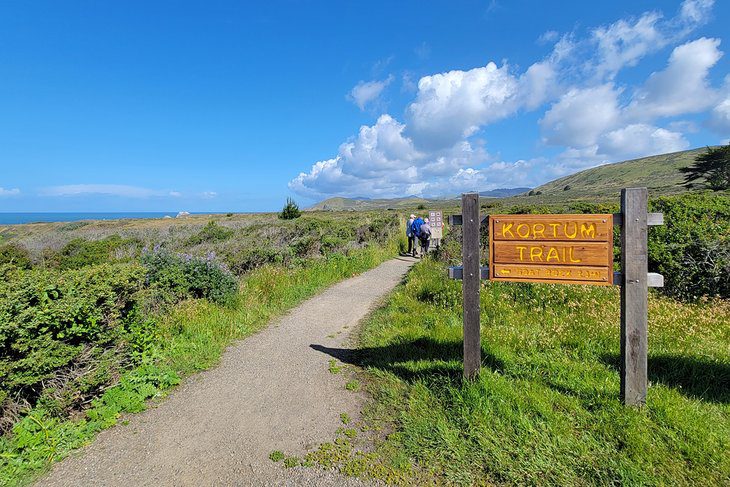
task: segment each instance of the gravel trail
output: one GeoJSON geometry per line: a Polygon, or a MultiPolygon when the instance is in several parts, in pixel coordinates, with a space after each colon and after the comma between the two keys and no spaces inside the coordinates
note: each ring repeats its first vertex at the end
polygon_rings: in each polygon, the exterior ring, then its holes
{"type": "Polygon", "coordinates": [[[225,353],[219,366],[189,378],[160,403],[142,413],[128,416],[128,422],[100,433],[94,442],[57,464],[37,485],[50,486],[163,486],[276,485],[357,486],[362,482],[315,468],[284,469],[281,464],[272,462],[267,456],[274,450],[299,455],[335,438],[342,412],[358,419],[364,395],[345,390],[346,375],[329,373],[330,356],[310,346],[344,347],[362,318],[401,280],[415,259],[401,257],[386,262],[374,269],[335,285],[305,302],[260,332],[234,344],[225,353]]]}

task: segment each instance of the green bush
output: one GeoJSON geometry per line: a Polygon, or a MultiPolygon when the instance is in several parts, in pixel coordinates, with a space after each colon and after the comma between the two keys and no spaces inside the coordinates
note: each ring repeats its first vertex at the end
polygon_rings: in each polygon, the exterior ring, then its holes
{"type": "Polygon", "coordinates": [[[170,252],[157,250],[143,255],[142,262],[147,271],[146,275],[152,294],[158,293],[158,299],[168,303],[176,302],[188,298],[204,298],[217,303],[225,303],[234,295],[237,289],[237,280],[226,267],[215,261],[215,255],[211,253],[205,258],[194,257],[188,254],[175,254],[170,252]]]}
{"type": "Polygon", "coordinates": [[[25,269],[31,268],[32,264],[29,252],[22,246],[15,244],[7,244],[0,246],[0,265],[6,264],[25,269]]]}
{"type": "Polygon", "coordinates": [[[80,238],[76,238],[70,241],[56,254],[51,256],[49,263],[53,264],[62,269],[79,269],[86,266],[99,264],[107,262],[113,259],[113,252],[124,246],[131,245],[135,245],[137,242],[131,239],[124,239],[118,235],[113,235],[101,240],[90,241],[80,238]]]}
{"type": "Polygon", "coordinates": [[[224,254],[223,259],[226,264],[235,275],[242,275],[250,271],[267,264],[286,264],[292,256],[291,252],[289,248],[278,248],[270,246],[259,246],[240,248],[228,251],[224,254]]]}
{"type": "Polygon", "coordinates": [[[679,299],[690,300],[703,296],[719,296],[725,298],[730,297],[730,196],[707,193],[696,193],[679,196],[658,198],[650,203],[651,211],[664,213],[664,225],[651,228],[649,232],[649,269],[664,275],[665,285],[662,292],[679,299]]]}
{"type": "Polygon", "coordinates": [[[187,245],[197,245],[206,242],[210,242],[223,241],[229,239],[234,233],[234,231],[228,228],[219,225],[213,221],[209,221],[198,233],[191,236],[187,241],[187,245]]]}
{"type": "Polygon", "coordinates": [[[113,369],[118,368],[120,362],[112,359],[112,350],[126,334],[132,311],[135,307],[137,294],[144,284],[144,270],[140,265],[126,264],[106,264],[77,270],[65,271],[44,269],[22,270],[8,266],[0,267],[0,274],[4,278],[0,282],[0,401],[3,405],[3,418],[13,404],[34,404],[43,396],[50,403],[55,397],[57,407],[68,407],[69,398],[80,399],[111,377],[113,369]],[[58,375],[63,369],[67,373],[58,375]]]}

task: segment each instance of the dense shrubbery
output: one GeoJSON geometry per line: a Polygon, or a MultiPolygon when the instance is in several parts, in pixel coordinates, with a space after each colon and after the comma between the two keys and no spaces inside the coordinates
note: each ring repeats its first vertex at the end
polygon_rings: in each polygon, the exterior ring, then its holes
{"type": "Polygon", "coordinates": [[[206,242],[224,241],[230,238],[235,233],[230,229],[217,224],[213,221],[211,221],[197,233],[191,236],[187,241],[188,245],[197,245],[206,242]]]}
{"type": "Polygon", "coordinates": [[[1,246],[0,247],[0,265],[6,264],[21,268],[29,269],[32,265],[30,254],[26,249],[16,244],[6,244],[1,246]]]}
{"type": "Polygon", "coordinates": [[[74,239],[67,243],[58,253],[51,255],[48,260],[48,264],[57,266],[63,269],[78,269],[86,266],[99,264],[107,262],[112,259],[114,252],[122,247],[137,244],[134,240],[121,238],[119,235],[113,235],[101,240],[86,240],[79,238],[74,239]]]}
{"type": "Polygon", "coordinates": [[[225,303],[237,290],[237,280],[226,267],[216,262],[214,254],[210,254],[205,258],[199,258],[186,254],[180,255],[158,250],[146,253],[142,257],[142,263],[147,270],[146,277],[151,292],[157,300],[168,303],[175,302],[188,298],[204,298],[220,304],[225,303]]]}
{"type": "Polygon", "coordinates": [[[674,297],[682,299],[694,299],[701,296],[719,296],[725,298],[730,297],[730,196],[708,193],[660,198],[651,202],[651,211],[663,212],[665,224],[651,229],[649,233],[649,269],[664,274],[665,280],[664,292],[674,297]]]}
{"type": "Polygon", "coordinates": [[[134,311],[136,304],[136,293],[144,286],[144,270],[140,265],[120,264],[105,264],[77,270],[64,271],[43,269],[23,270],[5,265],[0,270],[3,278],[0,284],[0,403],[2,407],[2,421],[0,431],[7,427],[21,407],[42,401],[49,410],[67,410],[79,404],[117,373],[124,358],[117,356],[114,349],[120,345],[138,315],[134,311]]]}

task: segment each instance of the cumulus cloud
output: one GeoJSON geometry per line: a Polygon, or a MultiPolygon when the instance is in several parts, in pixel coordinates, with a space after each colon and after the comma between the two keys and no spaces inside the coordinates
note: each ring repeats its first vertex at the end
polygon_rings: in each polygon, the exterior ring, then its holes
{"type": "Polygon", "coordinates": [[[610,83],[583,89],[574,88],[570,90],[559,99],[545,114],[539,122],[546,142],[550,144],[570,146],[589,146],[595,144],[599,136],[607,130],[616,126],[620,117],[618,102],[619,91],[610,83]]]}
{"type": "Polygon", "coordinates": [[[360,81],[351,91],[346,97],[362,110],[364,110],[368,105],[372,104],[378,100],[385,89],[393,80],[393,76],[391,75],[384,80],[360,81]]]}
{"type": "Polygon", "coordinates": [[[651,119],[704,111],[713,105],[718,97],[717,91],[710,86],[707,77],[711,68],[719,61],[723,54],[719,49],[720,39],[701,38],[676,47],[669,58],[667,69],[652,74],[643,87],[638,90],[628,108],[628,116],[638,119],[651,119]]]}
{"type": "Polygon", "coordinates": [[[419,145],[434,149],[447,147],[475,133],[481,126],[501,119],[513,113],[518,108],[518,80],[510,74],[508,66],[498,67],[493,61],[484,66],[466,71],[458,70],[422,77],[418,84],[418,90],[415,101],[407,108],[407,116],[409,123],[409,132],[419,145]]]}
{"type": "MultiPolygon", "coordinates": [[[[701,38],[687,41],[687,36],[710,19],[714,0],[684,0],[675,15],[666,19],[660,11],[652,11],[587,30],[587,34],[547,32],[537,42],[552,45],[547,55],[521,70],[504,61],[499,64],[491,61],[471,69],[446,71],[422,76],[416,85],[410,73],[403,74],[404,92],[414,91],[413,100],[406,106],[402,120],[384,113],[374,124],[362,126],[357,134],[340,145],[335,155],[317,162],[290,182],[292,191],[314,198],[332,195],[386,197],[414,194],[430,196],[516,185],[529,185],[585,168],[617,160],[685,149],[690,145],[684,134],[696,129],[693,123],[675,118],[687,114],[710,112],[707,124],[725,136],[730,128],[730,80],[723,91],[712,86],[708,76],[722,55],[719,39],[701,38]],[[560,148],[557,157],[512,161],[501,161],[487,152],[485,138],[490,126],[520,113],[544,109],[538,117],[542,144],[560,148]],[[638,65],[644,58],[667,47],[673,47],[665,68],[653,73],[635,87],[618,83],[616,75],[622,70],[638,65]]],[[[358,84],[348,97],[362,109],[374,106],[392,77],[358,84]]]]}
{"type": "Polygon", "coordinates": [[[681,133],[645,124],[632,124],[625,127],[609,132],[602,136],[599,146],[600,151],[610,154],[614,157],[629,158],[638,157],[650,154],[676,152],[689,148],[689,143],[681,133]]]}
{"type": "Polygon", "coordinates": [[[64,185],[48,187],[42,190],[41,194],[47,196],[78,196],[92,194],[136,198],[165,197],[178,197],[182,194],[176,191],[162,190],[158,190],[140,187],[124,185],[106,184],[77,184],[73,185],[64,185]]]}
{"type": "Polygon", "coordinates": [[[20,189],[16,188],[8,189],[1,187],[0,188],[0,196],[14,196],[20,194],[20,189]]]}

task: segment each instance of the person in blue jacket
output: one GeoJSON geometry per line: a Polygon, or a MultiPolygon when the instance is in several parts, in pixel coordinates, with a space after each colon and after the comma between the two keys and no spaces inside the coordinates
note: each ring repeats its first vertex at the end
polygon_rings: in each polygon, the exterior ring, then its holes
{"type": "MultiPolygon", "coordinates": [[[[411,232],[414,238],[420,238],[420,227],[424,224],[424,220],[420,217],[417,217],[411,225],[411,232]]],[[[412,251],[412,256],[416,258],[417,250],[417,246],[414,244],[412,251]]]]}

